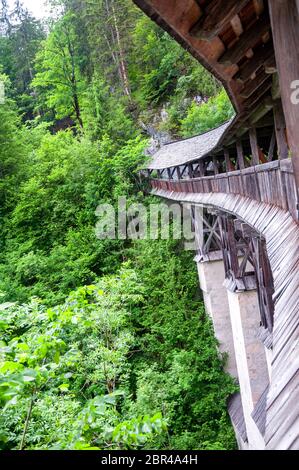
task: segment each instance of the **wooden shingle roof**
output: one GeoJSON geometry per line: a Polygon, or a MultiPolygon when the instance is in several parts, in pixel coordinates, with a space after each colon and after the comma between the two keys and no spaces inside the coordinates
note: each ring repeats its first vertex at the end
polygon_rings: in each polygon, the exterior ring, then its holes
{"type": "Polygon", "coordinates": [[[194,137],[170,143],[163,146],[153,155],[152,159],[148,165],[148,169],[159,170],[181,165],[206,157],[217,147],[225,133],[229,128],[233,120],[230,120],[216,128],[194,137]]]}

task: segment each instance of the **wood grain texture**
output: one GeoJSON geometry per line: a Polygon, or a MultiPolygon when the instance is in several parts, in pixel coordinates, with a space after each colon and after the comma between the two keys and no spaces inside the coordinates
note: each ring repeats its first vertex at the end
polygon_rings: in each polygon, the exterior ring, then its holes
{"type": "Polygon", "coordinates": [[[297,188],[299,188],[299,134],[298,130],[299,114],[299,105],[292,103],[291,99],[292,87],[293,82],[299,80],[299,14],[297,9],[296,0],[269,0],[269,5],[276,59],[280,79],[282,103],[288,130],[289,143],[293,159],[293,163],[297,188]]]}
{"type": "Polygon", "coordinates": [[[224,2],[221,0],[212,0],[207,6],[204,11],[204,13],[196,24],[190,29],[190,34],[195,37],[202,40],[209,40],[209,41],[219,34],[223,29],[244,7],[250,0],[240,0],[236,2],[235,0],[227,0],[224,2]]]}
{"type": "Polygon", "coordinates": [[[271,382],[267,398],[265,434],[266,446],[268,450],[282,449],[299,450],[298,432],[299,418],[298,406],[299,400],[299,294],[298,286],[299,282],[299,228],[297,224],[288,212],[276,206],[259,202],[243,196],[223,193],[192,193],[169,191],[162,189],[155,189],[152,194],[164,198],[225,211],[236,216],[253,227],[265,238],[268,256],[273,276],[275,292],[274,296],[275,306],[273,338],[273,357],[271,367],[271,382]]]}
{"type": "Polygon", "coordinates": [[[270,28],[270,24],[266,14],[256,21],[256,23],[250,28],[244,32],[237,42],[222,55],[218,61],[224,65],[230,65],[239,62],[243,57],[245,52],[257,45],[260,39],[270,28]]]}

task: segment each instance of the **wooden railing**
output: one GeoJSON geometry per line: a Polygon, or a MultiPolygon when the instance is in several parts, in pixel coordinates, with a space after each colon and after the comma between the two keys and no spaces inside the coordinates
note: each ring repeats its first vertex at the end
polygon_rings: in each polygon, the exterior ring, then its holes
{"type": "Polygon", "coordinates": [[[298,218],[298,197],[293,170],[292,163],[290,159],[275,161],[251,167],[241,170],[204,177],[191,179],[173,180],[155,179],[151,179],[151,188],[168,191],[190,193],[224,193],[235,194],[253,199],[257,201],[277,206],[291,213],[292,216],[297,222],[298,218]]]}

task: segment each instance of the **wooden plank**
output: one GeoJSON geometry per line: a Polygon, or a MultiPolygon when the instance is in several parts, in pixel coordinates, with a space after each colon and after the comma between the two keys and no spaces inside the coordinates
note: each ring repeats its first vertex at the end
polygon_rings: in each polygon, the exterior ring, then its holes
{"type": "Polygon", "coordinates": [[[201,159],[199,162],[199,173],[201,177],[204,177],[205,175],[205,165],[203,161],[201,159]]]}
{"type": "Polygon", "coordinates": [[[252,157],[251,164],[254,166],[259,164],[259,148],[258,144],[256,128],[252,128],[249,132],[250,142],[252,154],[252,157]]]}
{"type": "Polygon", "coordinates": [[[276,137],[275,130],[274,128],[272,135],[269,148],[268,155],[268,161],[271,162],[273,160],[275,147],[276,143],[276,137]]]}
{"type": "Polygon", "coordinates": [[[233,164],[230,159],[230,155],[228,149],[225,149],[224,152],[225,160],[226,172],[234,171],[235,169],[233,164]]]}
{"type": "Polygon", "coordinates": [[[260,16],[263,12],[265,8],[264,4],[264,0],[253,0],[253,3],[257,16],[260,16]]]}
{"type": "Polygon", "coordinates": [[[218,159],[215,157],[213,157],[213,159],[214,171],[215,175],[219,174],[219,166],[218,159]]]}
{"type": "Polygon", "coordinates": [[[290,99],[292,91],[290,88],[292,83],[298,80],[299,74],[299,37],[298,33],[299,27],[299,14],[297,9],[296,0],[290,0],[286,1],[278,0],[269,0],[269,6],[276,60],[280,79],[281,89],[282,103],[287,126],[289,143],[293,161],[294,171],[297,187],[299,189],[299,134],[298,130],[299,114],[299,106],[290,99]]]}
{"type": "Polygon", "coordinates": [[[261,46],[254,52],[254,56],[240,67],[239,71],[235,78],[245,81],[255,73],[259,68],[263,66],[266,60],[274,56],[274,52],[273,45],[271,41],[261,46]]]}
{"type": "Polygon", "coordinates": [[[244,156],[242,142],[241,140],[237,140],[236,144],[237,150],[237,157],[239,169],[242,170],[246,167],[245,166],[244,156]]]}
{"type": "Polygon", "coordinates": [[[237,37],[241,36],[244,31],[242,23],[240,19],[239,15],[235,15],[231,20],[230,22],[233,30],[235,34],[237,37]]]}
{"type": "Polygon", "coordinates": [[[257,20],[255,24],[245,31],[238,41],[229,49],[222,55],[218,61],[221,64],[226,65],[230,65],[238,63],[249,49],[253,48],[259,41],[262,36],[270,29],[270,25],[268,16],[264,14],[257,20]]]}
{"type": "Polygon", "coordinates": [[[278,150],[278,155],[280,160],[287,159],[289,155],[289,151],[287,142],[286,137],[286,127],[284,114],[281,101],[279,100],[274,102],[273,112],[274,112],[276,138],[278,150]]]}
{"type": "Polygon", "coordinates": [[[277,72],[277,67],[275,57],[274,55],[270,57],[265,61],[264,66],[265,72],[268,74],[273,74],[277,72]]]}
{"type": "Polygon", "coordinates": [[[274,73],[272,79],[272,87],[271,92],[272,98],[273,100],[277,100],[281,98],[280,86],[279,81],[278,73],[274,73]]]}
{"type": "Polygon", "coordinates": [[[245,85],[242,91],[240,92],[240,96],[246,99],[250,97],[257,89],[260,89],[261,85],[267,80],[271,81],[271,77],[264,72],[263,71],[257,75],[254,79],[248,81],[245,85]]]}
{"type": "Polygon", "coordinates": [[[221,0],[212,0],[207,6],[204,13],[190,31],[191,36],[198,38],[198,39],[210,41],[218,35],[232,18],[240,12],[249,1],[250,0],[238,0],[237,2],[234,0],[227,0],[224,2],[221,0]]]}
{"type": "Polygon", "coordinates": [[[260,120],[273,108],[273,102],[271,97],[270,96],[266,96],[256,108],[251,112],[250,112],[248,120],[248,129],[254,125],[257,125],[260,120]]]}
{"type": "Polygon", "coordinates": [[[193,166],[190,162],[188,165],[188,174],[189,178],[193,178],[194,175],[193,166]]]}
{"type": "MultiPolygon", "coordinates": [[[[272,97],[267,94],[268,90],[270,90],[272,85],[272,81],[265,81],[260,87],[250,98],[245,101],[244,106],[247,111],[254,109],[255,112],[255,106],[257,106],[260,110],[260,102],[262,101],[269,102],[268,107],[268,112],[272,105],[272,97]]],[[[267,113],[263,113],[263,115],[265,114],[267,113]]]]}

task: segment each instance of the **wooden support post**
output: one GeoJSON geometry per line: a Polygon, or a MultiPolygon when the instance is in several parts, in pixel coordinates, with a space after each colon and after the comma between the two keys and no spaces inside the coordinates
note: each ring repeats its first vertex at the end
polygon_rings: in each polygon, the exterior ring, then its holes
{"type": "Polygon", "coordinates": [[[292,100],[292,93],[294,93],[293,85],[299,78],[299,15],[296,0],[269,0],[269,6],[276,60],[279,75],[282,101],[283,108],[287,126],[288,138],[293,164],[294,172],[297,188],[299,188],[299,134],[298,130],[299,114],[299,104],[292,100]]]}
{"type": "Polygon", "coordinates": [[[220,57],[219,63],[225,65],[230,65],[238,63],[244,55],[244,51],[248,50],[253,47],[257,44],[259,38],[265,34],[270,28],[268,17],[264,14],[258,19],[254,25],[243,34],[237,42],[220,57]]]}
{"type": "Polygon", "coordinates": [[[179,181],[182,177],[182,175],[180,170],[180,166],[177,166],[176,169],[176,171],[178,179],[179,181]]]}
{"type": "Polygon", "coordinates": [[[211,40],[221,32],[221,31],[231,19],[233,16],[237,15],[248,2],[250,0],[238,0],[237,2],[234,0],[227,0],[224,2],[221,0],[211,0],[205,9],[205,12],[196,24],[192,28],[190,32],[191,35],[199,39],[206,40],[211,40]]]}
{"type": "Polygon", "coordinates": [[[264,0],[253,0],[253,4],[257,15],[259,16],[263,13],[264,9],[264,0]]]}
{"type": "Polygon", "coordinates": [[[241,66],[237,77],[243,81],[247,80],[266,62],[264,61],[274,56],[273,43],[269,42],[264,45],[261,45],[252,58],[246,62],[241,66]]]}
{"type": "Polygon", "coordinates": [[[224,149],[225,162],[226,168],[226,172],[234,171],[235,169],[230,159],[230,155],[228,149],[224,149]]]}
{"type": "Polygon", "coordinates": [[[245,169],[245,165],[243,149],[242,142],[241,140],[238,140],[236,144],[237,150],[237,155],[238,165],[240,170],[245,169]]]}
{"type": "Polygon", "coordinates": [[[252,154],[252,166],[258,165],[259,163],[259,148],[257,139],[257,135],[256,128],[252,128],[249,132],[250,142],[252,154]]]}
{"type": "Polygon", "coordinates": [[[278,73],[277,72],[273,74],[272,79],[272,87],[271,92],[272,98],[274,101],[280,99],[281,97],[280,89],[279,78],[278,73]]]}
{"type": "Polygon", "coordinates": [[[274,155],[274,151],[276,143],[276,133],[274,128],[272,135],[269,148],[268,156],[268,160],[270,163],[273,159],[274,155]]]}
{"type": "Polygon", "coordinates": [[[194,174],[193,167],[193,166],[190,162],[188,165],[188,175],[190,179],[192,179],[194,174]]]}
{"type": "Polygon", "coordinates": [[[238,250],[234,232],[234,219],[228,214],[223,214],[219,216],[219,224],[221,236],[221,243],[222,247],[226,278],[228,278],[232,275],[236,277],[239,269],[238,250]]]}
{"type": "Polygon", "coordinates": [[[170,168],[167,168],[167,173],[169,181],[170,180],[172,179],[172,173],[170,168]]]}
{"type": "Polygon", "coordinates": [[[278,100],[274,104],[274,109],[273,107],[274,112],[275,128],[277,145],[278,149],[278,155],[280,160],[288,158],[289,152],[288,146],[286,138],[286,128],[285,119],[281,102],[282,101],[278,100]]]}
{"type": "Polygon", "coordinates": [[[213,157],[213,162],[215,176],[217,174],[219,174],[219,172],[218,159],[215,157],[213,157]]]}
{"type": "Polygon", "coordinates": [[[201,159],[199,162],[199,169],[200,177],[204,177],[205,175],[205,165],[203,161],[201,159]]]}

